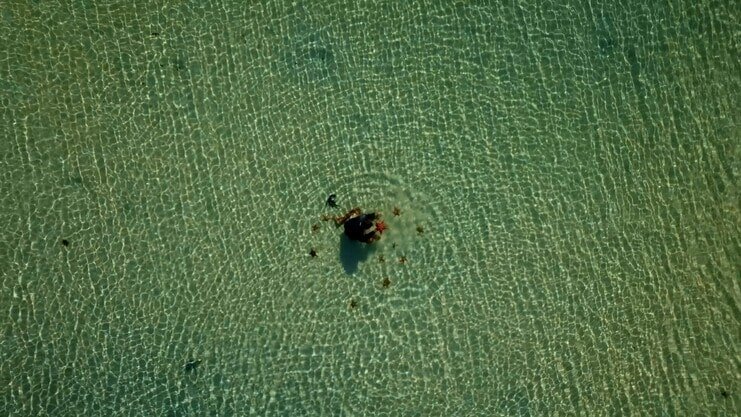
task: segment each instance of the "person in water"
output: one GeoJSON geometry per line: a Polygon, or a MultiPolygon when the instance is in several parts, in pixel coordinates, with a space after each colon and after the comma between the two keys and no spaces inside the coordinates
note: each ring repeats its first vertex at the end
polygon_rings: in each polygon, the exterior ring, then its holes
{"type": "Polygon", "coordinates": [[[368,244],[372,243],[380,238],[380,234],[386,227],[384,223],[380,220],[377,222],[384,225],[382,227],[378,227],[377,223],[373,223],[380,217],[375,212],[367,213],[362,213],[361,209],[356,207],[341,217],[335,219],[338,226],[343,225],[345,234],[349,239],[363,242],[368,244]]]}

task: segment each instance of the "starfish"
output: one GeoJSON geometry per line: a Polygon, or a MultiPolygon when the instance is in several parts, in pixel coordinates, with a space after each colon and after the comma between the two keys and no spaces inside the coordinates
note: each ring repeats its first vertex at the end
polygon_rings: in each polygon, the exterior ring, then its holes
{"type": "Polygon", "coordinates": [[[388,227],[384,221],[382,220],[378,220],[375,224],[375,230],[380,234],[382,234],[388,227]]]}

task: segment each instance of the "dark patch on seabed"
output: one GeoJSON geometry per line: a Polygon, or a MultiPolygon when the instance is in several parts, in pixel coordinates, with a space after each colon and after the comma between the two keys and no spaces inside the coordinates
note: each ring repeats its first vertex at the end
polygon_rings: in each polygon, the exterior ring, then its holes
{"type": "Polygon", "coordinates": [[[600,12],[599,15],[591,16],[591,17],[595,23],[594,35],[596,38],[597,53],[604,58],[612,56],[615,52],[619,45],[615,35],[617,35],[614,22],[610,16],[600,12]]]}
{"type": "Polygon", "coordinates": [[[597,47],[599,55],[603,57],[607,57],[611,56],[614,52],[617,45],[615,40],[608,31],[600,30],[597,33],[597,47]]]}
{"type": "Polygon", "coordinates": [[[648,105],[646,101],[646,88],[641,78],[642,77],[643,66],[640,61],[640,58],[636,49],[636,45],[632,44],[627,44],[624,50],[625,58],[629,65],[629,71],[632,84],[635,92],[636,102],[641,115],[645,122],[646,126],[650,126],[652,123],[650,119],[650,113],[648,105]]]}
{"type": "Polygon", "coordinates": [[[631,79],[632,83],[638,97],[643,97],[645,92],[644,87],[640,79],[641,66],[638,60],[637,53],[634,45],[628,45],[626,48],[625,55],[630,67],[630,71],[631,79]]]}
{"type": "Polygon", "coordinates": [[[340,66],[335,44],[327,33],[312,33],[295,35],[287,39],[281,56],[282,68],[289,77],[300,84],[324,82],[333,82],[338,80],[340,66]]]}
{"type": "Polygon", "coordinates": [[[499,411],[503,413],[502,415],[522,417],[529,417],[532,415],[530,409],[530,400],[525,389],[514,389],[507,393],[505,397],[501,399],[498,405],[499,411]]]}

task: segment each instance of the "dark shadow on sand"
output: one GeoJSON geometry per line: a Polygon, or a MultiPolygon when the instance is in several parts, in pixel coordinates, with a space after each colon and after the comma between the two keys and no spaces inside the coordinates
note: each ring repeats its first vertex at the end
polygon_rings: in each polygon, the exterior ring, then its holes
{"type": "Polygon", "coordinates": [[[351,274],[355,273],[358,269],[359,263],[368,259],[375,250],[372,246],[361,242],[351,240],[343,233],[340,238],[340,249],[339,254],[341,263],[346,273],[351,274]]]}

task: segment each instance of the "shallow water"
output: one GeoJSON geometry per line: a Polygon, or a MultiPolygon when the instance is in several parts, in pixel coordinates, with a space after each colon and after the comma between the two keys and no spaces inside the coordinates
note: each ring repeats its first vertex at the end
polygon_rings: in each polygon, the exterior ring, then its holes
{"type": "Polygon", "coordinates": [[[600,3],[489,5],[484,2],[367,3],[290,6],[288,2],[102,6],[11,3],[0,8],[2,117],[0,223],[7,225],[5,244],[0,244],[2,328],[0,372],[0,410],[15,415],[452,415],[730,415],[738,414],[739,310],[738,113],[737,13],[730,2],[684,2],[651,5],[600,3]],[[349,244],[323,215],[338,215],[355,206],[381,211],[390,229],[370,248],[349,244]],[[330,192],[338,194],[338,209],[323,205],[330,192]]]}

